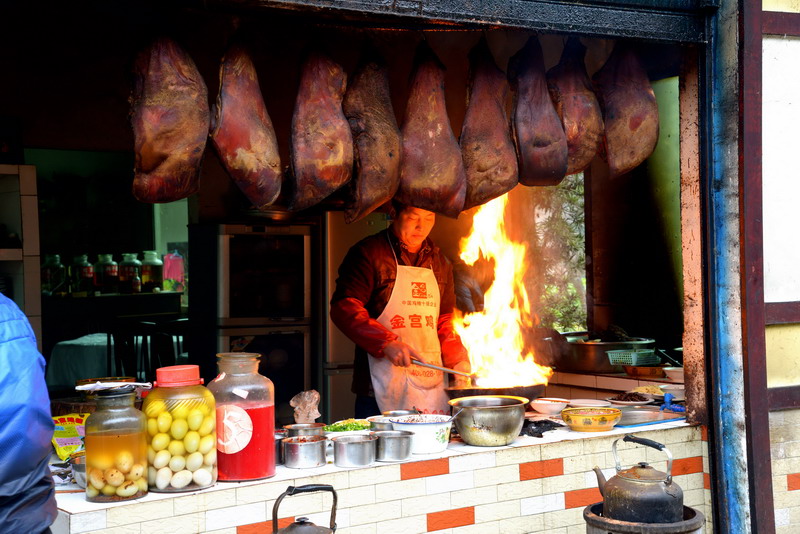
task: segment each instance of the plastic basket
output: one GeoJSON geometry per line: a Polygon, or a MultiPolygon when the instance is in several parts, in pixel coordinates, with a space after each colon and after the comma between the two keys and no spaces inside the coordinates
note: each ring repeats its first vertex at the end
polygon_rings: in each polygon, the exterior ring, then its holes
{"type": "Polygon", "coordinates": [[[656,365],[660,363],[660,358],[655,353],[654,349],[628,349],[624,350],[616,350],[606,351],[611,365],[630,365],[634,366],[651,365],[656,365]]]}

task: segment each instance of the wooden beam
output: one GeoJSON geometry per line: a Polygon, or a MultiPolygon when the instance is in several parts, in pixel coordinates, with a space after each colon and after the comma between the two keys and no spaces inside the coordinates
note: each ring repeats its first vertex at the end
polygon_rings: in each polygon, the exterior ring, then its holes
{"type": "Polygon", "coordinates": [[[765,321],[766,325],[788,324],[793,324],[800,323],[800,302],[781,302],[777,303],[765,303],[765,321]]]}
{"type": "Polygon", "coordinates": [[[739,178],[741,274],[744,382],[745,412],[749,415],[746,419],[748,477],[752,532],[775,532],[775,526],[770,445],[769,418],[756,415],[769,412],[769,399],[767,381],[765,335],[765,315],[763,283],[762,166],[762,13],[761,0],[744,0],[740,2],[739,25],[739,111],[739,178]]]}
{"type": "Polygon", "coordinates": [[[788,409],[792,409],[800,407],[800,386],[788,386],[786,387],[781,387],[771,388],[768,390],[769,406],[769,411],[775,411],[788,409]]]}
{"type": "Polygon", "coordinates": [[[776,12],[768,12],[764,11],[762,15],[762,23],[761,25],[763,34],[772,35],[800,36],[800,14],[796,13],[776,12]]]}

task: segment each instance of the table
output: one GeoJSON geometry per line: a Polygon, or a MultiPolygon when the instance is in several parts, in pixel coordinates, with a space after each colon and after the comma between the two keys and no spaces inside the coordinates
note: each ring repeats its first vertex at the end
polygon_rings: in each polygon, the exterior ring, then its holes
{"type": "MultiPolygon", "coordinates": [[[[113,336],[103,333],[87,334],[78,338],[57,343],[53,348],[46,371],[46,385],[52,389],[73,389],[77,379],[114,376],[117,371],[115,361],[111,357],[111,368],[109,373],[107,357],[109,348],[114,349],[113,336]]],[[[181,336],[176,336],[172,343],[176,356],[180,360],[186,359],[186,355],[179,353],[178,346],[182,341],[181,336]]],[[[136,340],[137,347],[141,345],[143,339],[137,335],[136,340]]]]}

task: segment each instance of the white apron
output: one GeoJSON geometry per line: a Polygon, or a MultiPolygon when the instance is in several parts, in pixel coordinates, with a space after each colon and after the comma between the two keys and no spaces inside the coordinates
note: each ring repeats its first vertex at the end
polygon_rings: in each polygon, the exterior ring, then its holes
{"type": "MultiPolygon", "coordinates": [[[[397,272],[395,285],[385,308],[376,321],[399,336],[400,340],[414,348],[425,362],[442,366],[441,347],[437,332],[441,296],[433,269],[398,265],[395,253],[397,272]]],[[[381,411],[416,408],[425,413],[449,414],[448,396],[445,391],[443,372],[412,364],[408,367],[394,366],[387,357],[379,358],[368,356],[373,387],[378,405],[381,411]]]]}

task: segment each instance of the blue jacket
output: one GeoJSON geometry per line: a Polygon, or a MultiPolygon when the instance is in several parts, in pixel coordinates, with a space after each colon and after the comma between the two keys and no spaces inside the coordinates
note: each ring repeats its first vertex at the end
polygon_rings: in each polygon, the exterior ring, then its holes
{"type": "Polygon", "coordinates": [[[37,349],[34,333],[26,317],[12,301],[0,293],[0,533],[37,534],[47,530],[56,518],[57,512],[53,481],[48,468],[54,424],[51,418],[49,398],[44,378],[45,361],[37,349]]]}

